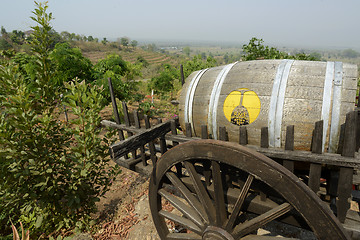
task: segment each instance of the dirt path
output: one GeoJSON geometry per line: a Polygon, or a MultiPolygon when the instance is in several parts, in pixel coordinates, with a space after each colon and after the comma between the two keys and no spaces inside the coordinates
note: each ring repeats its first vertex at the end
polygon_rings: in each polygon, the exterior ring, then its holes
{"type": "Polygon", "coordinates": [[[138,240],[136,239],[158,240],[159,238],[151,218],[150,210],[148,202],[148,178],[122,167],[122,172],[112,186],[110,191],[106,195],[98,204],[99,211],[94,217],[99,219],[101,223],[98,227],[97,233],[93,235],[93,239],[115,239],[127,239],[138,240]]]}

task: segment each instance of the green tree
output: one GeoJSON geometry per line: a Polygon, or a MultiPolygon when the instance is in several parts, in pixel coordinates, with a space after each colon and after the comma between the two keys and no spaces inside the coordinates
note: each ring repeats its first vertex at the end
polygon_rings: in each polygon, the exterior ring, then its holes
{"type": "Polygon", "coordinates": [[[95,64],[94,69],[94,77],[98,86],[104,86],[104,90],[101,92],[104,97],[104,104],[111,102],[110,95],[108,90],[108,78],[111,78],[113,82],[114,91],[117,98],[121,100],[127,100],[131,99],[135,92],[138,90],[137,83],[133,81],[126,81],[126,78],[131,78],[129,77],[137,74],[131,71],[133,71],[131,64],[123,60],[120,55],[114,54],[110,54],[104,59],[99,60],[97,64],[95,64]]]}
{"type": "Polygon", "coordinates": [[[273,47],[265,46],[263,44],[263,39],[258,39],[254,37],[254,38],[250,39],[249,43],[244,45],[243,46],[243,50],[245,54],[242,58],[244,61],[260,59],[282,59],[287,57],[287,54],[280,51],[273,47]]]}
{"type": "Polygon", "coordinates": [[[223,58],[225,63],[225,64],[229,63],[229,57],[228,53],[226,53],[223,58]]]}
{"type": "Polygon", "coordinates": [[[127,37],[123,37],[120,39],[121,45],[122,45],[126,47],[129,45],[129,39],[127,37]]]}
{"type": "Polygon", "coordinates": [[[12,46],[5,38],[4,38],[0,38],[0,50],[7,50],[13,47],[12,46]]]}
{"type": "Polygon", "coordinates": [[[142,56],[141,55],[137,57],[136,63],[138,64],[142,64],[142,66],[146,68],[147,66],[148,68],[149,64],[147,60],[142,56]]]}
{"type": "Polygon", "coordinates": [[[186,46],[187,47],[184,47],[182,51],[184,52],[182,53],[184,53],[189,57],[191,52],[190,47],[186,46]]]}
{"type": "Polygon", "coordinates": [[[212,57],[208,56],[205,60],[203,59],[202,59],[201,55],[195,55],[192,60],[186,61],[183,65],[183,69],[185,78],[186,78],[193,72],[199,70],[216,66],[216,60],[212,57]]]}
{"type": "Polygon", "coordinates": [[[262,44],[264,43],[263,39],[259,39],[254,37],[254,38],[250,39],[249,43],[244,45],[243,46],[243,50],[245,54],[242,56],[242,60],[245,61],[261,59],[283,59],[287,58],[288,59],[305,60],[316,61],[320,61],[320,59],[317,54],[310,55],[303,53],[294,55],[290,55],[287,53],[279,51],[277,48],[264,45],[262,44]]]}
{"type": "Polygon", "coordinates": [[[179,78],[179,73],[178,69],[175,68],[168,64],[162,65],[162,69],[157,77],[155,77],[151,78],[150,83],[149,81],[148,89],[151,90],[153,89],[156,94],[164,95],[168,93],[172,90],[174,89],[174,81],[179,78]]]}
{"type": "Polygon", "coordinates": [[[76,34],[75,37],[76,40],[79,41],[83,38],[78,34],[76,34]]]}
{"type": "Polygon", "coordinates": [[[108,41],[106,40],[108,39],[104,37],[102,41],[101,42],[105,45],[106,45],[108,41]]]}
{"type": "Polygon", "coordinates": [[[360,54],[356,51],[352,49],[347,49],[343,51],[342,54],[345,58],[357,58],[360,54]]]}
{"type": "Polygon", "coordinates": [[[75,33],[71,33],[69,37],[69,40],[72,41],[75,39],[76,35],[75,33]]]}
{"type": "Polygon", "coordinates": [[[135,40],[132,40],[130,43],[133,48],[135,48],[138,44],[139,43],[135,40]]]}
{"type": "Polygon", "coordinates": [[[87,39],[89,42],[93,42],[94,40],[94,39],[91,35],[90,36],[89,35],[87,39]]]}
{"type": "Polygon", "coordinates": [[[152,44],[148,44],[146,47],[146,50],[151,52],[155,52],[157,50],[157,46],[153,43],[152,44]]]}
{"type": "Polygon", "coordinates": [[[19,44],[23,44],[24,39],[25,35],[24,32],[16,30],[13,30],[11,34],[10,33],[10,38],[13,43],[19,44]]]}
{"type": "Polygon", "coordinates": [[[2,26],[1,27],[1,34],[4,38],[5,35],[7,35],[7,33],[6,29],[2,26]]]}
{"type": "Polygon", "coordinates": [[[32,55],[36,60],[36,79],[30,87],[15,61],[9,61],[7,65],[0,67],[0,195],[0,235],[4,236],[11,231],[9,219],[16,221],[20,220],[31,233],[33,239],[46,238],[51,234],[56,235],[60,230],[79,229],[86,229],[90,223],[90,214],[96,210],[96,202],[109,188],[117,170],[108,166],[107,153],[107,138],[99,138],[101,101],[100,89],[90,86],[84,82],[67,84],[62,103],[69,107],[75,118],[68,123],[59,121],[59,111],[55,111],[60,101],[58,88],[50,83],[54,72],[50,67],[51,31],[50,21],[53,15],[45,13],[48,5],[35,2],[37,7],[32,18],[38,25],[33,27],[34,35],[32,46],[32,55]]]}
{"type": "Polygon", "coordinates": [[[60,35],[62,38],[63,39],[67,41],[71,41],[72,40],[71,35],[70,33],[66,31],[62,31],[60,34],[60,35]]]}
{"type": "Polygon", "coordinates": [[[55,49],[51,52],[49,56],[52,62],[53,66],[55,72],[54,77],[56,79],[56,83],[60,86],[62,86],[64,82],[67,82],[73,79],[78,78],[82,80],[85,80],[90,83],[93,79],[93,74],[92,65],[91,61],[83,56],[81,50],[78,48],[71,48],[69,43],[58,43],[55,47],[55,49]]]}

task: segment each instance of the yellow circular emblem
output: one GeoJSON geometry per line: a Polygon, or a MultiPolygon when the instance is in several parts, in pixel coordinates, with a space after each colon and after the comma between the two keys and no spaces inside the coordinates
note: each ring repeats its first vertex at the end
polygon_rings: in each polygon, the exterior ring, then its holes
{"type": "Polygon", "coordinates": [[[253,91],[246,88],[239,88],[239,89],[232,91],[226,98],[224,102],[223,107],[224,114],[228,121],[238,126],[251,124],[252,122],[256,120],[260,112],[261,108],[261,103],[259,98],[257,94],[253,91]]]}

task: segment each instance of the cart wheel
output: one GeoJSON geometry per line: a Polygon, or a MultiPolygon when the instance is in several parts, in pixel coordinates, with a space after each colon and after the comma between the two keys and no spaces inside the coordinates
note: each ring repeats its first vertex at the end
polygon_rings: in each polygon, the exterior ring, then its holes
{"type": "MultiPolygon", "coordinates": [[[[234,143],[212,140],[201,140],[184,143],[165,153],[158,162],[150,180],[149,193],[150,206],[153,220],[161,239],[213,239],[217,240],[252,239],[264,239],[256,235],[259,228],[265,228],[272,222],[301,219],[295,223],[311,230],[317,239],[349,239],[339,221],[317,196],[302,182],[294,175],[276,162],[265,156],[240,145],[234,143]]],[[[266,239],[277,238],[267,236],[266,239]]]]}

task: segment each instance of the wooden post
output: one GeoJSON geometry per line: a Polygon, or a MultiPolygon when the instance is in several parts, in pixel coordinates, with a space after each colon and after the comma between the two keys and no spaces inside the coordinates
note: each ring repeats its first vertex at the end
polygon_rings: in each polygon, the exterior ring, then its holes
{"type": "Polygon", "coordinates": [[[112,103],[114,116],[115,117],[115,121],[118,125],[119,124],[121,123],[117,105],[116,100],[113,89],[113,87],[112,83],[111,78],[108,78],[108,82],[110,94],[112,103]]]}
{"type": "Polygon", "coordinates": [[[201,125],[201,139],[208,139],[208,134],[207,125],[201,125]]]}
{"type": "MultiPolygon", "coordinates": [[[[133,113],[135,125],[136,128],[139,129],[141,128],[138,112],[137,110],[134,110],[133,113]]],[[[141,154],[140,153],[142,164],[143,162],[143,166],[146,166],[147,165],[145,152],[145,148],[144,146],[140,146],[140,150],[141,154]]]]}
{"type": "Polygon", "coordinates": [[[312,153],[322,154],[322,148],[323,130],[323,120],[320,121],[317,121],[315,124],[315,128],[313,133],[312,142],[312,153]]]}
{"type": "Polygon", "coordinates": [[[247,145],[248,143],[248,139],[247,130],[246,126],[240,126],[239,129],[239,144],[242,145],[247,145]]]}
{"type": "Polygon", "coordinates": [[[261,140],[260,147],[264,148],[268,148],[269,146],[269,142],[268,127],[262,127],[261,130],[261,140]]]}
{"type": "MultiPolygon", "coordinates": [[[[337,215],[342,224],[345,220],[347,212],[350,207],[350,202],[352,189],[353,175],[353,168],[341,167],[339,173],[338,192],[337,211],[337,215]]],[[[341,155],[347,157],[354,157],[356,148],[356,125],[358,121],[358,115],[357,111],[353,111],[346,114],[345,130],[344,137],[344,142],[342,151],[341,155]]]]}
{"type": "MultiPolygon", "coordinates": [[[[294,150],[294,125],[291,125],[286,127],[286,133],[285,146],[285,150],[292,151],[294,150]]],[[[289,170],[289,171],[294,172],[294,161],[287,160],[283,160],[283,166],[289,170]]]]}
{"type": "Polygon", "coordinates": [[[226,141],[227,141],[227,136],[226,127],[224,126],[219,126],[219,140],[226,141]]]}
{"type": "Polygon", "coordinates": [[[183,69],[183,65],[181,64],[180,65],[181,82],[183,86],[185,82],[185,81],[183,69]]]}
{"type": "MultiPolygon", "coordinates": [[[[149,144],[150,156],[153,166],[154,165],[156,164],[157,159],[156,155],[156,151],[155,146],[153,141],[151,141],[147,144],[149,144]]],[[[151,128],[149,118],[147,115],[144,115],[145,127],[147,129],[151,128]]],[[[161,144],[161,141],[160,142],[161,144]]]]}
{"type": "MultiPolygon", "coordinates": [[[[313,132],[312,143],[312,153],[320,154],[322,153],[322,149],[323,129],[323,120],[315,122],[315,128],[313,132]]],[[[308,184],[310,188],[311,189],[316,193],[320,190],[320,186],[321,168],[321,164],[311,163],[310,165],[309,180],[308,184]]]]}
{"type": "MultiPolygon", "coordinates": [[[[122,102],[123,111],[125,124],[128,128],[131,125],[130,120],[128,109],[128,108],[125,102],[122,102]]],[[[133,151],[132,154],[133,159],[136,159],[136,151],[133,151]]],[[[131,132],[127,132],[127,133],[129,137],[133,136],[133,133],[131,132]]]]}
{"type": "Polygon", "coordinates": [[[357,115],[357,111],[353,111],[346,114],[345,132],[344,137],[344,143],[343,150],[341,155],[347,157],[353,157],[355,156],[356,142],[356,131],[357,115]]]}
{"type": "Polygon", "coordinates": [[[310,164],[309,181],[308,186],[316,193],[320,190],[320,186],[321,168],[321,164],[312,163],[310,164]]]}
{"type": "Polygon", "coordinates": [[[339,138],[338,147],[336,153],[341,154],[342,154],[344,143],[345,127],[346,124],[344,122],[342,125],[341,123],[340,130],[340,134],[339,138]]]}
{"type": "Polygon", "coordinates": [[[352,189],[353,173],[353,169],[351,168],[341,167],[340,170],[339,174],[338,191],[338,199],[336,204],[337,210],[337,216],[340,221],[340,222],[344,223],[346,216],[347,213],[350,207],[350,202],[352,189]]]}
{"type": "MultiPolygon", "coordinates": [[[[118,110],[117,104],[116,102],[116,98],[113,90],[113,86],[112,83],[111,78],[108,78],[108,82],[111,99],[113,108],[113,113],[115,118],[115,122],[118,124],[121,124],[120,116],[118,110]]],[[[125,140],[124,134],[122,130],[118,130],[119,139],[122,141],[123,140],[125,140]]],[[[129,158],[127,154],[124,156],[126,160],[127,159],[129,158]]]]}
{"type": "MultiPolygon", "coordinates": [[[[170,123],[171,123],[171,134],[173,135],[177,135],[177,127],[176,122],[173,118],[170,123]]],[[[175,141],[171,142],[173,143],[173,146],[175,146],[179,144],[179,143],[175,141]]]]}
{"type": "Polygon", "coordinates": [[[125,124],[126,126],[130,126],[130,119],[128,111],[128,108],[126,102],[123,101],[122,104],[123,111],[125,124]]]}
{"type": "MultiPolygon", "coordinates": [[[[166,141],[165,139],[165,135],[163,135],[159,138],[160,140],[160,153],[163,154],[167,151],[166,141]]],[[[157,118],[158,124],[162,123],[162,119],[161,118],[157,118]]],[[[149,125],[150,127],[150,124],[149,125]]]]}

